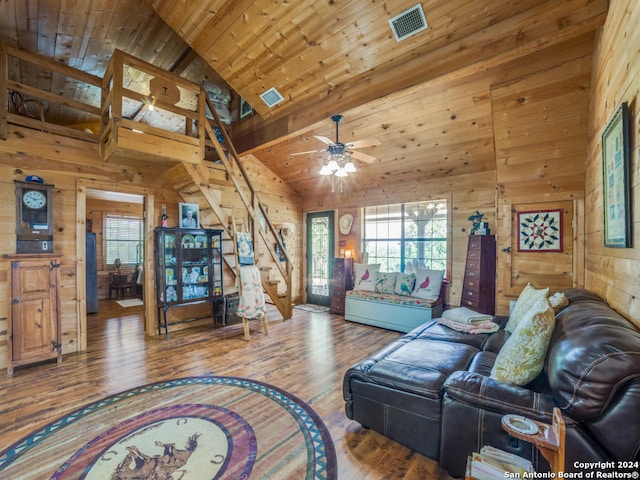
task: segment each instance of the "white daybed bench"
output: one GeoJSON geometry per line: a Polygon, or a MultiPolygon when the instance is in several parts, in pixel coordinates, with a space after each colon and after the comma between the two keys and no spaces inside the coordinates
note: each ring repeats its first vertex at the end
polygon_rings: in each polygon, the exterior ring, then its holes
{"type": "Polygon", "coordinates": [[[418,298],[414,297],[355,290],[346,291],[345,308],[345,319],[351,321],[397,331],[406,333],[432,319],[441,317],[443,310],[443,295],[433,300],[418,298]]]}

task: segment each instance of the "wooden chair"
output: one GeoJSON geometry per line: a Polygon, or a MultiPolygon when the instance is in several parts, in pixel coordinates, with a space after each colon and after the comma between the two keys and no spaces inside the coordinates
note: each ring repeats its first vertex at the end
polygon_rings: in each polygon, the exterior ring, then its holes
{"type": "Polygon", "coordinates": [[[252,319],[261,319],[265,334],[268,335],[269,331],[264,293],[259,270],[255,263],[253,247],[250,234],[247,232],[239,232],[235,220],[233,220],[234,246],[234,251],[236,263],[236,272],[239,297],[237,314],[241,317],[243,324],[244,336],[245,340],[250,341],[250,336],[249,325],[248,321],[252,319]]]}

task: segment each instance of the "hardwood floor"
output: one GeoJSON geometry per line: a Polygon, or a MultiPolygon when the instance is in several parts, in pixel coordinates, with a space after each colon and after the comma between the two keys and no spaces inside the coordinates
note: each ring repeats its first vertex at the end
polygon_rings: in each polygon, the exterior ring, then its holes
{"type": "Polygon", "coordinates": [[[3,393],[0,405],[0,450],[47,423],[81,406],[109,395],[152,382],[187,376],[212,375],[238,376],[263,381],[286,390],[310,404],[329,428],[336,448],[340,479],[428,479],[445,480],[450,478],[437,463],[353,422],[345,416],[342,395],[342,378],[346,369],[368,354],[399,337],[399,333],[347,322],[340,316],[324,313],[312,313],[295,309],[293,319],[286,321],[278,320],[277,310],[270,314],[270,333],[267,337],[257,322],[251,322],[251,342],[244,341],[241,324],[222,328],[198,327],[171,333],[170,338],[145,336],[143,332],[142,307],[122,308],[113,301],[100,301],[100,313],[90,315],[88,321],[88,349],[84,352],[64,355],[62,365],[51,362],[15,369],[13,377],[0,373],[0,389],[3,393]]]}

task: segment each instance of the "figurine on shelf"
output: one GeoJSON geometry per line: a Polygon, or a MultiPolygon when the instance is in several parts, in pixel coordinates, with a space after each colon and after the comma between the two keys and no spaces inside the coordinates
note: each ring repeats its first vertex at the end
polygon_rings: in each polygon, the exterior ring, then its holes
{"type": "Polygon", "coordinates": [[[471,235],[475,235],[477,231],[481,228],[482,219],[485,215],[476,210],[468,219],[468,220],[472,222],[472,226],[471,235]]]}
{"type": "Polygon", "coordinates": [[[162,208],[161,225],[164,229],[165,228],[168,226],[168,216],[166,212],[166,205],[164,204],[162,204],[162,208]]]}

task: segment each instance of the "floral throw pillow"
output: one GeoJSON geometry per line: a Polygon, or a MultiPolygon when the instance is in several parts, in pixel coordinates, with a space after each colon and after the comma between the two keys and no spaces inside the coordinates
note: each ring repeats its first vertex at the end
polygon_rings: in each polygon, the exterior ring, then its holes
{"type": "Polygon", "coordinates": [[[354,290],[357,290],[374,292],[377,279],[378,272],[380,268],[380,264],[354,264],[354,290]]]}
{"type": "Polygon", "coordinates": [[[415,282],[415,286],[411,296],[426,299],[438,299],[444,275],[444,270],[434,270],[418,267],[417,266],[415,274],[416,278],[415,282]]]}
{"type": "Polygon", "coordinates": [[[415,274],[411,273],[397,273],[394,291],[395,294],[403,296],[410,296],[413,291],[415,283],[415,274]]]}
{"type": "Polygon", "coordinates": [[[394,292],[397,273],[386,273],[378,272],[377,279],[375,287],[375,292],[380,293],[393,294],[394,292]]]}
{"type": "Polygon", "coordinates": [[[549,288],[538,290],[533,287],[528,283],[521,293],[512,311],[509,316],[509,319],[504,329],[509,333],[513,333],[521,319],[525,316],[533,305],[542,298],[547,300],[549,293],[549,288]]]}
{"type": "Polygon", "coordinates": [[[542,371],[551,336],[555,327],[555,312],[546,298],[540,298],[529,310],[519,323],[515,330],[504,344],[497,356],[491,372],[491,377],[507,383],[522,386],[530,382],[542,371]]]}

